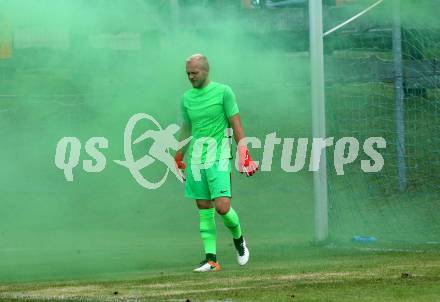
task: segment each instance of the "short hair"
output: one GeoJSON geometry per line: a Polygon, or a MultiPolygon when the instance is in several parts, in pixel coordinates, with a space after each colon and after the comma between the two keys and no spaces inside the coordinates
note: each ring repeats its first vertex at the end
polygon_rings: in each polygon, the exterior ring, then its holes
{"type": "Polygon", "coordinates": [[[209,72],[210,66],[209,68],[209,63],[207,57],[202,54],[194,54],[187,58],[186,63],[193,62],[191,61],[196,61],[200,62],[202,68],[208,72],[209,72]]]}

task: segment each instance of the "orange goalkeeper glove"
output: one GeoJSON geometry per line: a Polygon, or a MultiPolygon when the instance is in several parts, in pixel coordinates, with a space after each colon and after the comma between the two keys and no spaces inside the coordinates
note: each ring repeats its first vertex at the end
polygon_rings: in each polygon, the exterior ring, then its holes
{"type": "Polygon", "coordinates": [[[246,146],[239,146],[238,148],[239,162],[239,172],[241,173],[245,173],[247,177],[248,176],[252,176],[258,170],[258,166],[251,158],[249,154],[248,150],[246,146]]]}
{"type": "Polygon", "coordinates": [[[183,161],[183,153],[181,152],[177,152],[175,156],[175,162],[178,169],[179,173],[182,178],[183,181],[187,180],[186,179],[182,171],[185,170],[186,166],[186,165],[183,161]]]}
{"type": "Polygon", "coordinates": [[[182,170],[185,170],[186,166],[186,165],[183,161],[183,154],[181,152],[177,152],[175,156],[175,161],[178,168],[182,170]]]}

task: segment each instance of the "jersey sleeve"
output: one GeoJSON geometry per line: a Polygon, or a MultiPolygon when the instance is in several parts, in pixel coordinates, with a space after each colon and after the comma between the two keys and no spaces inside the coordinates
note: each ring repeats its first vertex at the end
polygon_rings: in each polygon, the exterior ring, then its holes
{"type": "Polygon", "coordinates": [[[224,110],[228,119],[240,112],[239,111],[238,105],[236,101],[236,97],[234,93],[230,87],[226,85],[223,98],[223,102],[224,110]]]}

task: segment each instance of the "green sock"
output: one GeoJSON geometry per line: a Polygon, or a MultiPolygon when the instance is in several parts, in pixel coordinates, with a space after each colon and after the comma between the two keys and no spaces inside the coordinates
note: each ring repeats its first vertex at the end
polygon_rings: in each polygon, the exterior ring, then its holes
{"type": "Polygon", "coordinates": [[[233,208],[231,206],[230,210],[224,215],[221,215],[222,218],[225,225],[231,232],[234,239],[239,239],[241,236],[241,229],[239,219],[237,214],[233,208]]]}
{"type": "Polygon", "coordinates": [[[205,254],[216,254],[216,235],[215,212],[215,208],[209,209],[203,209],[199,210],[200,220],[200,233],[202,241],[204,246],[205,254]]]}

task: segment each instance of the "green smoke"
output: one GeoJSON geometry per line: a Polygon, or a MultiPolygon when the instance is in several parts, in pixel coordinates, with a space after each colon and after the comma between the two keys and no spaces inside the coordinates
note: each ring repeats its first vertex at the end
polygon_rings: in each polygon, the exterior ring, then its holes
{"type": "MultiPolygon", "coordinates": [[[[112,160],[123,160],[123,132],[128,119],[135,113],[144,112],[154,116],[163,127],[180,119],[179,107],[180,95],[190,87],[185,74],[185,59],[193,53],[203,53],[210,59],[211,79],[230,85],[236,93],[247,135],[261,137],[276,130],[279,137],[306,137],[310,134],[308,91],[308,54],[290,52],[295,49],[305,50],[306,38],[284,40],[285,35],[277,35],[269,23],[258,23],[260,11],[243,11],[239,5],[224,6],[181,2],[177,12],[168,1],[1,1],[2,14],[7,17],[13,36],[13,51],[11,60],[1,60],[0,110],[1,166],[0,281],[109,277],[137,271],[152,272],[175,266],[190,268],[202,258],[202,249],[198,234],[198,216],[192,201],[183,199],[183,186],[170,175],[166,183],[157,191],[146,190],[137,184],[127,169],[115,164],[112,160]],[[62,137],[76,137],[82,142],[79,164],[73,170],[74,182],[67,182],[62,171],[54,165],[56,144],[62,137]],[[87,173],[82,169],[83,161],[91,159],[83,148],[90,137],[106,137],[109,143],[108,149],[101,149],[107,160],[106,168],[101,173],[87,173]]],[[[234,207],[240,210],[244,231],[256,247],[267,241],[305,243],[312,239],[311,177],[308,173],[286,176],[280,172],[279,161],[274,159],[275,174],[263,173],[252,179],[245,179],[234,173],[234,207]],[[270,221],[263,226],[259,223],[263,216],[270,221]]],[[[228,244],[229,238],[224,231],[220,243],[223,261],[233,261],[228,244]]],[[[158,181],[165,169],[160,163],[154,163],[144,175],[158,181]]],[[[147,146],[135,146],[135,156],[145,155],[147,146]]],[[[152,124],[142,123],[134,131],[139,134],[152,124]]],[[[256,150],[253,157],[259,158],[262,153],[256,150]]]]}

